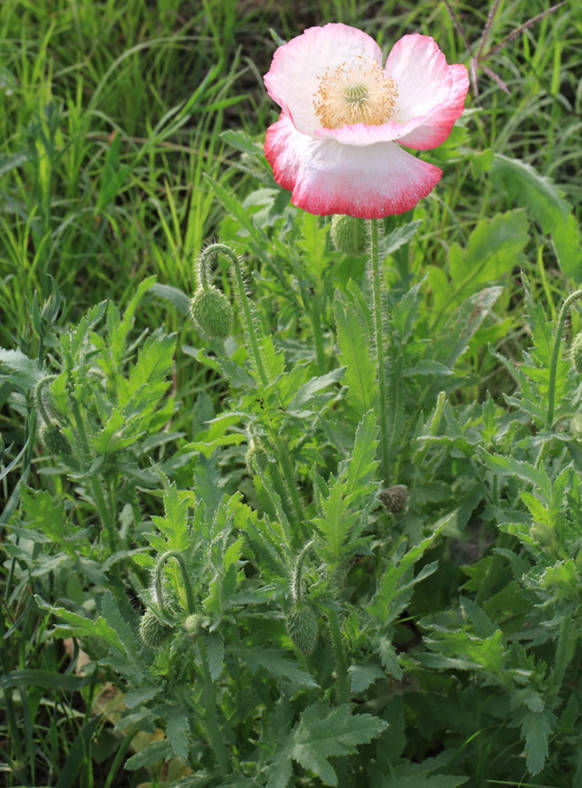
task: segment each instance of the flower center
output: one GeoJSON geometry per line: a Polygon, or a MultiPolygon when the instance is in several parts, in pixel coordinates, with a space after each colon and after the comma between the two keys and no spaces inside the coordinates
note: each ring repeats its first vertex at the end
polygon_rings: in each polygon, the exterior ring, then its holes
{"type": "Polygon", "coordinates": [[[318,78],[318,87],[313,100],[314,110],[324,128],[334,129],[346,125],[361,123],[368,125],[379,125],[388,121],[394,112],[398,93],[395,82],[385,75],[380,65],[374,61],[357,56],[351,62],[342,64],[332,71],[327,71],[318,78]]]}

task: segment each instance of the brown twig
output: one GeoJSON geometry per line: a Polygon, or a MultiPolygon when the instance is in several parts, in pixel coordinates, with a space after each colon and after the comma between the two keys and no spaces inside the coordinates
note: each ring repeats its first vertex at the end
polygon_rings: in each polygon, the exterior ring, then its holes
{"type": "Polygon", "coordinates": [[[510,91],[507,85],[494,71],[484,64],[481,64],[481,68],[483,69],[484,73],[488,75],[507,95],[510,95],[510,91]]]}
{"type": "Polygon", "coordinates": [[[454,25],[462,39],[468,52],[471,54],[472,51],[471,46],[467,39],[454,11],[447,0],[444,0],[445,5],[454,25]]]}
{"type": "Polygon", "coordinates": [[[522,32],[528,29],[534,24],[566,4],[569,0],[562,0],[562,1],[528,20],[522,25],[515,29],[505,37],[496,46],[489,50],[486,54],[482,56],[482,61],[487,59],[496,53],[508,43],[513,40],[522,32]]]}
{"type": "Polygon", "coordinates": [[[501,0],[494,0],[489,12],[482,34],[478,51],[476,57],[478,61],[481,58],[482,52],[492,26],[493,21],[499,6],[501,0]]]}
{"type": "Polygon", "coordinates": [[[501,50],[507,44],[513,40],[521,33],[528,29],[536,23],[565,5],[569,0],[563,0],[530,19],[512,31],[483,55],[483,50],[500,4],[500,0],[493,0],[486,22],[481,35],[477,55],[473,55],[472,45],[468,40],[456,15],[448,0],[443,1],[453,23],[463,42],[470,57],[469,70],[471,83],[475,97],[479,98],[478,83],[478,70],[480,66],[484,73],[488,76],[505,92],[509,95],[510,91],[505,82],[490,68],[483,63],[501,50]]]}

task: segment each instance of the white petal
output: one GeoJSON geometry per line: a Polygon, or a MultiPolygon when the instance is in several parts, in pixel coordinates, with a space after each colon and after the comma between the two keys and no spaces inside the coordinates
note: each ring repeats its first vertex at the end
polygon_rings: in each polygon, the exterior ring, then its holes
{"type": "Polygon", "coordinates": [[[315,113],[313,104],[319,84],[318,78],[356,57],[362,57],[382,64],[382,53],[375,41],[363,31],[340,23],[331,23],[321,27],[307,28],[303,33],[275,51],[269,72],[263,77],[270,96],[289,116],[299,131],[310,134],[321,125],[315,113]]]}

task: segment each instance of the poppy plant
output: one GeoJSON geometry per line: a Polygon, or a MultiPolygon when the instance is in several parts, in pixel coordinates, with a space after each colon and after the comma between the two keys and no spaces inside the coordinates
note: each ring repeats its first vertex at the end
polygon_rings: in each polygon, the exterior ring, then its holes
{"type": "Polygon", "coordinates": [[[410,210],[432,190],[443,174],[440,169],[405,151],[402,145],[418,150],[434,148],[446,140],[456,119],[462,114],[469,83],[467,69],[462,65],[450,65],[432,37],[417,34],[405,35],[393,47],[383,69],[381,49],[371,37],[358,29],[339,23],[331,23],[321,27],[312,27],[276,50],[270,68],[264,79],[269,95],[282,109],[279,120],[267,130],[265,152],[278,184],[291,191],[293,204],[313,214],[347,214],[355,217],[377,218],[410,210]]]}

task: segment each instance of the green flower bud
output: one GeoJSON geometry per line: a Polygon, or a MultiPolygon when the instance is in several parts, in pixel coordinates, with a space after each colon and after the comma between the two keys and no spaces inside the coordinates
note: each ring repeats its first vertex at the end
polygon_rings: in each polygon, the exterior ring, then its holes
{"type": "Polygon", "coordinates": [[[571,344],[570,353],[571,351],[571,358],[572,364],[576,372],[582,373],[582,332],[579,332],[574,338],[571,344]]]}
{"type": "Polygon", "coordinates": [[[107,654],[108,650],[106,643],[101,638],[89,636],[80,639],[81,648],[94,662],[102,658],[107,654]]]}
{"type": "Polygon", "coordinates": [[[406,507],[408,500],[408,486],[400,484],[381,490],[379,493],[379,498],[383,505],[384,505],[388,512],[395,514],[401,513],[406,507]]]}
{"type": "Polygon", "coordinates": [[[200,613],[194,613],[196,614],[191,614],[185,619],[183,627],[187,635],[194,637],[198,634],[202,626],[204,618],[200,613]]]}
{"type": "Polygon", "coordinates": [[[140,636],[145,645],[155,649],[165,642],[171,634],[172,628],[160,621],[152,609],[147,609],[140,621],[139,630],[140,636]]]}
{"type": "Polygon", "coordinates": [[[361,219],[345,215],[337,214],[333,216],[331,223],[331,236],[333,245],[338,251],[350,254],[357,254],[363,251],[366,245],[365,228],[363,221],[361,219]]]}
{"type": "Polygon", "coordinates": [[[534,521],[531,526],[530,533],[532,537],[539,546],[548,548],[549,547],[554,547],[556,542],[555,535],[553,528],[546,523],[542,523],[538,521],[534,521]]]}
{"type": "Polygon", "coordinates": [[[71,448],[67,439],[63,434],[59,426],[53,423],[45,426],[41,432],[41,441],[49,453],[56,455],[69,455],[71,452],[71,448]]]}
{"type": "Polygon", "coordinates": [[[206,288],[201,287],[197,290],[190,302],[190,316],[197,329],[203,334],[211,338],[224,339],[229,336],[232,322],[232,307],[225,295],[212,285],[206,288]]]}
{"type": "Polygon", "coordinates": [[[296,648],[304,655],[309,656],[315,649],[318,640],[319,630],[317,617],[311,608],[307,606],[295,606],[287,617],[287,626],[288,632],[296,648]]]}

